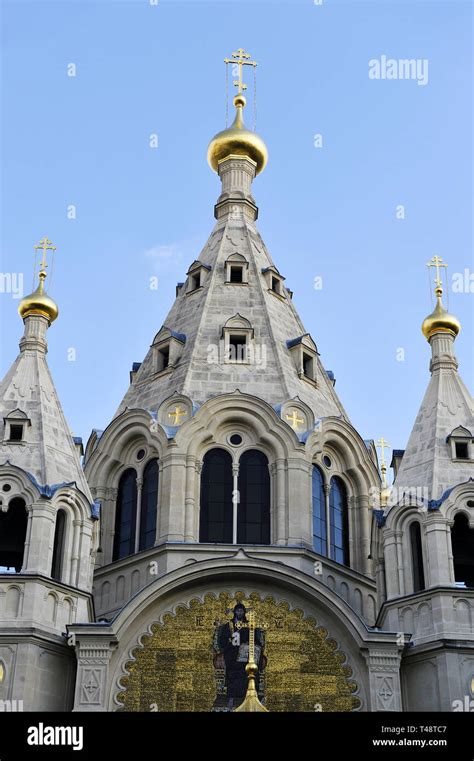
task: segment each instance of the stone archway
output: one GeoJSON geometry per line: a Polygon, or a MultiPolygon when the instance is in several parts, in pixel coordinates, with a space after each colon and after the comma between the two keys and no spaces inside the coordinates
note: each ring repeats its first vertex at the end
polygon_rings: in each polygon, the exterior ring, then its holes
{"type": "Polygon", "coordinates": [[[225,710],[225,678],[221,662],[216,656],[216,628],[231,619],[233,606],[240,601],[255,611],[256,624],[263,629],[265,642],[260,689],[261,697],[269,711],[350,711],[359,709],[358,686],[352,679],[352,667],[346,663],[346,657],[326,629],[318,625],[314,618],[305,618],[302,609],[291,609],[288,602],[278,602],[271,596],[261,597],[256,591],[249,594],[222,592],[217,596],[208,592],[203,599],[193,598],[188,605],[178,605],[174,613],[165,613],[160,622],[151,624],[151,634],[142,634],[139,645],[132,652],[132,659],[125,664],[126,673],[119,681],[121,689],[116,698],[124,711],[200,711],[225,710]]]}

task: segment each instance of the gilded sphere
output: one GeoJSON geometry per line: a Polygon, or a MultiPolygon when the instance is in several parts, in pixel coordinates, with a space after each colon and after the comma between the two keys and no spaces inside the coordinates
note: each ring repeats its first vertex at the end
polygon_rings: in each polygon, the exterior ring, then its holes
{"type": "Polygon", "coordinates": [[[260,173],[265,167],[268,159],[268,152],[265,143],[259,135],[246,129],[242,117],[242,111],[245,104],[245,97],[241,94],[235,97],[234,101],[237,111],[236,117],[231,127],[216,134],[209,144],[207,157],[210,167],[217,172],[219,161],[230,155],[246,156],[251,158],[256,164],[256,174],[260,173]]]}
{"type": "Polygon", "coordinates": [[[445,310],[441,302],[439,297],[434,311],[430,315],[426,317],[422,324],[422,333],[428,341],[434,333],[440,332],[444,332],[456,337],[460,331],[461,325],[459,321],[456,317],[445,310]]]}
{"type": "Polygon", "coordinates": [[[23,298],[20,303],[18,309],[19,314],[23,319],[31,315],[41,315],[45,317],[52,323],[58,316],[59,310],[55,302],[45,293],[41,291],[41,287],[38,287],[33,293],[23,298]]]}

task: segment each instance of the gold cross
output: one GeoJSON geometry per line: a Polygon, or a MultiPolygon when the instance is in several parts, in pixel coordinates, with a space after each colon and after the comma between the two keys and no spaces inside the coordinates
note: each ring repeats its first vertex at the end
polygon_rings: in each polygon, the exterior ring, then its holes
{"type": "Polygon", "coordinates": [[[287,420],[290,421],[291,427],[295,430],[297,430],[300,423],[304,424],[304,420],[303,418],[299,418],[297,412],[294,408],[291,415],[287,414],[286,417],[287,420]]]}
{"type": "Polygon", "coordinates": [[[40,278],[42,273],[45,278],[47,265],[46,259],[48,250],[55,251],[56,247],[52,243],[47,237],[44,237],[39,243],[34,246],[35,250],[42,249],[43,252],[40,267],[40,278]]]}
{"type": "Polygon", "coordinates": [[[442,282],[439,276],[439,272],[440,268],[447,268],[448,265],[444,263],[442,258],[436,255],[425,265],[430,268],[432,267],[436,267],[436,276],[434,282],[437,287],[442,287],[442,282]]]}
{"type": "Polygon", "coordinates": [[[233,82],[233,85],[238,88],[238,94],[242,94],[243,90],[247,89],[247,85],[243,83],[242,78],[242,67],[245,65],[257,66],[257,62],[248,60],[251,56],[245,52],[243,48],[239,48],[237,51],[232,53],[232,58],[225,58],[224,61],[227,64],[231,63],[239,65],[239,71],[238,80],[233,82]]]}
{"type": "Polygon", "coordinates": [[[176,425],[180,425],[180,417],[184,417],[188,414],[186,410],[182,410],[180,406],[177,406],[173,412],[167,413],[170,418],[174,418],[174,424],[176,425]]]}
{"type": "Polygon", "coordinates": [[[376,446],[380,448],[381,450],[381,461],[382,465],[385,465],[385,450],[386,448],[390,448],[390,444],[382,437],[376,442],[376,446]]]}

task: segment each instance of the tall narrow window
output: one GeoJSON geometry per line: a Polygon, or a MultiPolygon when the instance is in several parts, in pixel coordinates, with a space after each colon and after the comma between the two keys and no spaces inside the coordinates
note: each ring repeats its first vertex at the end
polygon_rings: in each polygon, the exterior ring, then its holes
{"type": "Polygon", "coordinates": [[[23,564],[24,548],[27,524],[27,516],[24,499],[19,498],[15,498],[9,503],[7,511],[0,510],[0,567],[2,570],[20,572],[23,564]]]}
{"type": "Polygon", "coordinates": [[[233,523],[233,515],[232,494],[233,488],[232,459],[229,453],[221,449],[211,449],[204,457],[201,478],[200,525],[200,542],[215,542],[232,543],[233,523]]]}
{"type": "Polygon", "coordinates": [[[342,564],[349,565],[349,547],[348,522],[347,493],[343,482],[339,477],[335,476],[331,479],[329,500],[331,553],[330,554],[331,558],[342,564]]]}
{"type": "Polygon", "coordinates": [[[115,528],[113,560],[117,560],[134,553],[135,545],[135,539],[137,496],[136,473],[134,469],[128,469],[123,474],[120,480],[116,505],[115,528]]]}
{"type": "Polygon", "coordinates": [[[66,516],[63,510],[57,510],[53,549],[52,567],[51,574],[52,578],[61,582],[62,578],[64,551],[66,520],[66,516]]]}
{"type": "Polygon", "coordinates": [[[139,551],[153,547],[155,543],[156,532],[157,514],[158,484],[158,461],[155,459],[147,463],[143,475],[143,482],[141,500],[140,523],[139,551]]]}
{"type": "Polygon", "coordinates": [[[420,523],[414,521],[410,526],[410,538],[413,574],[413,591],[418,592],[425,589],[423,558],[420,523]]]}
{"type": "Polygon", "coordinates": [[[313,531],[313,548],[319,554],[327,556],[327,527],[324,482],[322,474],[319,468],[313,464],[312,483],[312,509],[313,531]]]}
{"type": "Polygon", "coordinates": [[[469,528],[468,520],[466,515],[460,513],[455,516],[454,524],[451,530],[452,548],[454,566],[455,582],[465,582],[466,587],[474,587],[474,531],[469,528]]]}
{"type": "Polygon", "coordinates": [[[270,479],[267,457],[261,451],[251,450],[244,453],[240,460],[238,485],[240,501],[238,507],[237,542],[245,544],[270,544],[270,479]]]}

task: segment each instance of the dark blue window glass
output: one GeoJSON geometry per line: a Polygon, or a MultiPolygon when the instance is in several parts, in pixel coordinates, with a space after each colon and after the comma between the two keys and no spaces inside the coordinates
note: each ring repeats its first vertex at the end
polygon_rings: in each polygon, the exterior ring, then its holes
{"type": "Polygon", "coordinates": [[[148,462],[144,470],[141,500],[140,521],[140,528],[139,551],[153,547],[155,543],[156,534],[157,512],[158,488],[158,463],[156,459],[148,462]]]}
{"type": "Polygon", "coordinates": [[[128,469],[123,474],[119,483],[118,494],[116,506],[115,529],[113,559],[114,561],[132,554],[135,549],[135,537],[137,502],[137,496],[136,473],[134,469],[128,469]]]}
{"type": "Polygon", "coordinates": [[[319,468],[313,464],[312,483],[312,496],[313,544],[314,550],[319,554],[327,556],[327,526],[325,502],[324,483],[323,477],[319,468]]]}
{"type": "Polygon", "coordinates": [[[331,479],[330,485],[329,506],[330,520],[331,558],[337,562],[342,564],[349,565],[349,547],[348,524],[348,516],[347,495],[345,486],[341,479],[336,476],[331,479]]]}

